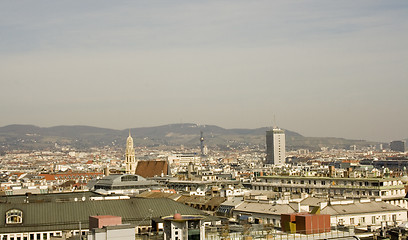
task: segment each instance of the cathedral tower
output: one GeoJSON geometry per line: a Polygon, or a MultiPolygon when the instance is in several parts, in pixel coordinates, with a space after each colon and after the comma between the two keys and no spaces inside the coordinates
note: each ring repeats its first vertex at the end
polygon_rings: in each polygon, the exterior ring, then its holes
{"type": "Polygon", "coordinates": [[[135,174],[137,163],[135,159],[135,151],[133,145],[133,139],[130,134],[130,129],[129,131],[129,135],[126,142],[126,151],[125,156],[126,156],[125,160],[126,168],[126,173],[129,174],[135,174]]]}

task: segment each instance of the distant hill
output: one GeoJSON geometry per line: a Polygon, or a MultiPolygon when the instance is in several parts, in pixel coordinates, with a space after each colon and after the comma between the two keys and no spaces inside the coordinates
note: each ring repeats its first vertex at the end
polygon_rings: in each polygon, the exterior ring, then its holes
{"type": "MultiPolygon", "coordinates": [[[[65,146],[67,145],[79,149],[94,147],[110,146],[114,145],[124,149],[126,139],[129,133],[129,129],[123,130],[118,130],[86,126],[59,126],[43,128],[32,125],[9,125],[0,128],[0,145],[2,150],[25,149],[50,149],[55,148],[55,145],[65,146]]],[[[191,123],[185,123],[183,124],[171,124],[153,127],[132,128],[130,131],[134,140],[135,146],[178,146],[182,145],[189,147],[199,146],[199,140],[201,130],[205,139],[205,144],[211,147],[216,147],[222,149],[231,149],[239,147],[248,146],[263,148],[265,147],[265,133],[268,128],[246,129],[227,129],[213,125],[199,125],[191,123]]],[[[314,150],[318,150],[322,147],[347,148],[351,145],[364,146],[372,145],[377,143],[358,140],[350,140],[339,138],[325,138],[305,137],[295,132],[289,130],[285,130],[286,136],[286,143],[288,151],[302,148],[314,150]]]]}

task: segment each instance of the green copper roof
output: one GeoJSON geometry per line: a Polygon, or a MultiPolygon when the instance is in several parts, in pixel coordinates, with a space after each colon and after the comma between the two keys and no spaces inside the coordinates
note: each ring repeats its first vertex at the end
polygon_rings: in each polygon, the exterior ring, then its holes
{"type": "Polygon", "coordinates": [[[185,205],[166,198],[158,199],[152,199],[135,198],[124,200],[91,200],[72,202],[52,202],[20,203],[0,203],[0,233],[24,232],[37,231],[45,231],[78,229],[79,221],[84,229],[88,228],[89,216],[94,215],[107,215],[122,216],[122,223],[130,223],[136,225],[150,225],[150,216],[154,218],[171,215],[177,212],[178,213],[189,215],[205,215],[202,211],[189,207],[185,205]],[[5,225],[5,212],[11,209],[20,209],[23,213],[23,224],[5,225]]]}

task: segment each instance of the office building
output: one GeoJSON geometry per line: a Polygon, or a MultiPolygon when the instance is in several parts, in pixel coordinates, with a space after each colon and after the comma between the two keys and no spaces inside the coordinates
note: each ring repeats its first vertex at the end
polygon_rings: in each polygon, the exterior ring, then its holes
{"type": "Polygon", "coordinates": [[[277,128],[273,128],[272,130],[268,130],[266,133],[266,163],[268,164],[272,164],[277,166],[281,166],[285,164],[285,135],[284,130],[277,128]]]}
{"type": "Polygon", "coordinates": [[[401,152],[405,152],[405,142],[403,141],[392,141],[390,144],[390,148],[392,151],[401,152]]]}

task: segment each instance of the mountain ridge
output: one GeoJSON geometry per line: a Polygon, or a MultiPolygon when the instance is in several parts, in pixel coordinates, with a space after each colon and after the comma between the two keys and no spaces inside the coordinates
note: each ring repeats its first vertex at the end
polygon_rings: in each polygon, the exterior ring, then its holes
{"type": "MultiPolygon", "coordinates": [[[[171,146],[178,146],[182,145],[190,147],[197,147],[199,143],[200,131],[204,132],[205,144],[212,147],[231,148],[246,146],[257,146],[264,149],[265,143],[265,132],[271,128],[265,127],[252,129],[238,128],[227,129],[214,125],[202,125],[191,123],[177,123],[150,127],[142,127],[119,130],[83,125],[64,125],[49,127],[39,127],[34,125],[14,124],[0,127],[0,145],[4,149],[49,149],[57,145],[68,145],[75,148],[84,148],[116,145],[120,147],[123,146],[130,129],[131,134],[134,139],[135,146],[158,146],[162,145],[171,146]]],[[[285,129],[286,137],[286,145],[289,150],[294,150],[302,148],[313,150],[318,150],[322,147],[347,148],[351,145],[366,146],[377,144],[376,142],[369,142],[361,140],[352,140],[341,138],[330,137],[326,138],[312,137],[305,137],[298,133],[285,129]]]]}

